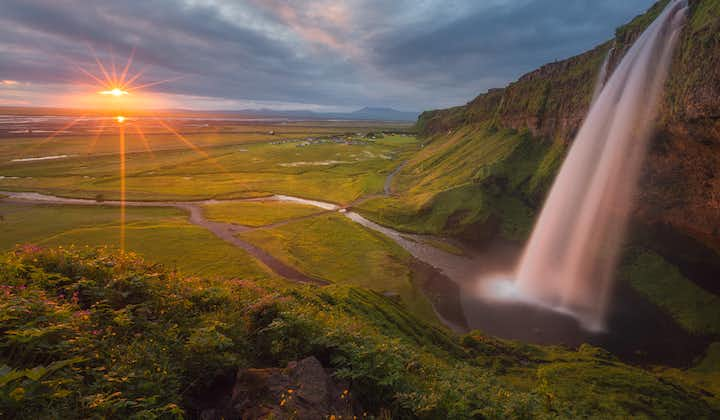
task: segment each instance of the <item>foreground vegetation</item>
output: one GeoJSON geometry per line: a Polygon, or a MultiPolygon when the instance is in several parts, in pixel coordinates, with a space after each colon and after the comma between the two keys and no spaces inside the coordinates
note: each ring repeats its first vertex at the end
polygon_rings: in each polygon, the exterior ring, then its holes
{"type": "Polygon", "coordinates": [[[350,383],[349,394],[362,403],[370,415],[431,418],[510,417],[665,417],[708,418],[720,415],[717,396],[699,386],[718,372],[715,350],[693,371],[653,372],[625,365],[601,350],[584,345],[578,351],[526,345],[488,338],[477,332],[459,337],[408,315],[400,305],[376,293],[351,287],[333,286],[319,289],[308,286],[278,288],[261,281],[184,278],[130,254],[110,253],[102,249],[45,249],[26,247],[4,255],[0,264],[0,319],[0,416],[26,418],[129,417],[148,418],[198,415],[194,402],[201,399],[220,372],[253,366],[283,366],[289,361],[313,354],[350,383]]]}

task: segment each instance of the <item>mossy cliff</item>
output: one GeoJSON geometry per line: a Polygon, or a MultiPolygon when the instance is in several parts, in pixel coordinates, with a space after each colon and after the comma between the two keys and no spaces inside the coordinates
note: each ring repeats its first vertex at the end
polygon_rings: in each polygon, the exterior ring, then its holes
{"type": "MultiPolygon", "coordinates": [[[[583,54],[543,66],[501,89],[494,89],[480,95],[464,106],[422,113],[416,126],[425,140],[426,147],[406,165],[395,181],[397,197],[368,203],[365,210],[368,215],[410,230],[426,230],[482,238],[490,231],[522,237],[526,235],[564,154],[586,115],[603,61],[609,56],[609,73],[615,68],[629,47],[668,2],[663,0],[616,31],[616,37],[583,54]],[[444,212],[445,216],[430,229],[401,221],[413,213],[437,214],[437,206],[446,206],[437,197],[468,189],[487,198],[481,209],[470,209],[469,199],[444,212]],[[483,171],[474,157],[492,143],[497,132],[503,132],[514,140],[501,144],[507,151],[489,159],[483,171]],[[513,201],[511,208],[488,198],[488,194],[513,201]],[[440,172],[447,169],[441,162],[452,162],[452,174],[440,172]]],[[[656,130],[642,176],[636,218],[650,231],[670,232],[705,253],[720,253],[720,0],[690,0],[690,16],[674,55],[656,130]]]]}

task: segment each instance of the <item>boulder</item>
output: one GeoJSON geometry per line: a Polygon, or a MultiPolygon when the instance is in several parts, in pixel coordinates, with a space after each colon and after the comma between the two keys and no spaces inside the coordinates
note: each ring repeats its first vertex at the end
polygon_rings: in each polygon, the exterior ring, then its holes
{"type": "Polygon", "coordinates": [[[301,419],[346,418],[361,417],[363,412],[361,407],[351,394],[347,383],[333,377],[331,371],[327,369],[313,356],[297,361],[290,362],[286,368],[254,368],[242,369],[238,371],[230,400],[227,406],[203,411],[201,416],[204,420],[219,419],[301,419]]]}

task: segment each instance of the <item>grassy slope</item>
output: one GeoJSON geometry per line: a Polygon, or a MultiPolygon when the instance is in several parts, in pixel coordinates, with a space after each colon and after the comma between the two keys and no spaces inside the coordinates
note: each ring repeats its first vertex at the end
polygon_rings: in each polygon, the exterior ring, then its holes
{"type": "MultiPolygon", "coordinates": [[[[127,208],[127,249],[187,274],[209,276],[238,277],[252,279],[270,278],[275,276],[262,267],[246,252],[222,241],[203,228],[192,225],[187,220],[187,216],[181,210],[161,208],[127,208]]],[[[0,248],[4,251],[11,249],[17,244],[33,243],[38,245],[89,246],[109,245],[116,248],[119,243],[119,209],[114,207],[50,206],[8,204],[0,202],[0,213],[4,219],[0,224],[0,248]]]]}
{"type": "MultiPolygon", "coordinates": [[[[716,396],[720,395],[720,342],[715,342],[709,346],[703,358],[693,367],[685,371],[669,368],[657,368],[655,371],[664,376],[668,376],[673,380],[682,382],[692,386],[697,386],[706,390],[716,396]]],[[[720,409],[720,400],[716,399],[709,401],[716,409],[720,409]]]]}
{"type": "Polygon", "coordinates": [[[529,135],[508,129],[498,130],[487,124],[465,126],[449,135],[438,135],[430,138],[424,148],[412,158],[393,183],[398,196],[370,200],[359,208],[368,217],[403,230],[426,233],[443,233],[460,234],[475,230],[474,235],[483,234],[483,225],[492,235],[498,228],[506,237],[521,238],[530,230],[534,213],[533,202],[548,186],[552,175],[564,152],[564,147],[560,142],[550,145],[533,140],[529,135]]]}
{"type": "MultiPolygon", "coordinates": [[[[515,239],[523,239],[528,233],[537,210],[568,147],[563,141],[546,142],[509,129],[493,129],[511,123],[518,126],[517,115],[529,118],[518,125],[534,123],[532,117],[549,117],[550,124],[554,115],[571,116],[573,108],[584,112],[595,78],[592,68],[599,67],[608,45],[561,64],[552,64],[530,77],[524,77],[504,89],[481,95],[466,106],[424,113],[418,121],[418,129],[424,133],[427,145],[397,177],[396,187],[400,195],[387,199],[377,199],[364,204],[360,210],[368,217],[404,230],[469,236],[474,239],[483,239],[498,234],[515,239]],[[582,83],[584,87],[574,92],[567,87],[582,83]],[[556,72],[553,66],[562,66],[556,72]]],[[[654,256],[648,255],[622,268],[622,276],[630,279],[632,285],[675,318],[681,326],[695,333],[716,334],[720,328],[716,306],[717,296],[702,291],[680,275],[676,268],[654,256]]],[[[702,87],[708,64],[716,60],[717,30],[720,0],[702,0],[694,3],[678,65],[697,70],[670,80],[667,93],[670,102],[702,87]]],[[[650,10],[617,30],[616,53],[620,54],[660,12],[666,1],[654,5],[650,10]]],[[[671,183],[682,191],[685,179],[676,176],[671,183]]]]}
{"type": "Polygon", "coordinates": [[[411,258],[406,252],[390,239],[362,227],[339,214],[330,214],[294,222],[275,228],[257,230],[240,234],[240,237],[257,245],[288,264],[295,267],[309,275],[325,279],[336,283],[364,287],[377,291],[398,293],[401,299],[409,311],[427,320],[437,321],[431,306],[421,291],[413,285],[410,267],[411,258]]]}
{"type": "MultiPolygon", "coordinates": [[[[338,377],[350,380],[350,394],[361,401],[372,416],[382,409],[394,418],[583,418],[588,417],[621,418],[633,417],[706,418],[717,416],[717,399],[687,379],[688,372],[655,373],[622,364],[600,350],[585,345],[577,351],[517,344],[473,334],[459,338],[413,317],[390,300],[367,290],[336,286],[324,288],[300,287],[276,289],[261,282],[184,279],[132,258],[93,251],[27,249],[1,258],[0,277],[4,299],[0,300],[0,416],[19,417],[168,417],[193,413],[192,397],[201,397],[218,372],[239,367],[278,366],[308,355],[319,355],[338,377]]],[[[706,361],[695,369],[704,370],[714,361],[706,361]]]]}
{"type": "Polygon", "coordinates": [[[267,202],[216,203],[204,206],[204,216],[210,220],[225,222],[254,227],[267,225],[289,219],[316,214],[322,211],[316,207],[288,202],[267,201],[267,202]]]}
{"type": "Polygon", "coordinates": [[[626,261],[621,270],[622,275],[635,289],[639,291],[647,298],[668,313],[684,328],[690,332],[697,334],[720,336],[720,297],[712,294],[699,287],[684,277],[677,268],[666,261],[660,256],[650,251],[642,251],[638,250],[627,257],[626,261]]]}
{"type": "MultiPolygon", "coordinates": [[[[408,187],[399,197],[367,203],[364,210],[369,217],[409,230],[454,233],[470,230],[481,236],[487,234],[486,230],[499,223],[501,234],[521,239],[528,231],[527,216],[539,203],[566,148],[565,142],[573,137],[573,127],[580,123],[587,109],[599,69],[611,46],[615,47],[614,61],[618,60],[639,34],[661,11],[668,1],[664,0],[655,4],[645,13],[617,29],[614,44],[609,42],[578,56],[556,63],[552,63],[522,77],[505,88],[492,90],[463,106],[422,113],[416,126],[429,143],[423,163],[429,168],[406,168],[398,178],[414,176],[420,179],[415,189],[408,187]],[[555,144],[529,153],[524,164],[536,170],[529,184],[518,189],[511,179],[502,179],[506,195],[521,200],[504,200],[487,195],[487,188],[471,188],[468,183],[475,178],[468,172],[488,169],[487,165],[497,168],[512,166],[503,155],[494,150],[497,138],[481,127],[513,127],[521,131],[529,128],[537,138],[532,141],[555,144]],[[423,212],[418,222],[411,220],[412,211],[423,212]],[[489,227],[486,222],[490,216],[500,220],[492,220],[489,227]],[[434,185],[428,185],[427,179],[435,180],[434,185]]],[[[683,41],[682,56],[676,57],[680,77],[671,77],[668,86],[668,104],[665,114],[670,115],[676,112],[672,103],[686,97],[689,92],[703,92],[704,73],[716,71],[713,67],[716,54],[719,0],[700,0],[692,3],[692,14],[683,41]]]]}

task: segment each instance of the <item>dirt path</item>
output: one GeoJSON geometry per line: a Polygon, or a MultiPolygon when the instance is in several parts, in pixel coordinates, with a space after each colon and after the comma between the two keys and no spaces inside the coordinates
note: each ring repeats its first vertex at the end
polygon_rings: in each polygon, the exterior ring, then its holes
{"type": "Polygon", "coordinates": [[[392,182],[395,176],[407,165],[408,161],[406,160],[396,167],[386,178],[384,185],[384,194],[388,196],[393,195],[392,186],[392,182]]]}
{"type": "Polygon", "coordinates": [[[320,285],[326,285],[330,282],[320,279],[311,277],[304,274],[292,267],[282,262],[270,254],[258,247],[250,243],[240,239],[237,234],[244,231],[252,230],[252,228],[229,223],[210,221],[204,217],[202,206],[191,204],[180,204],[175,207],[182,208],[190,213],[189,222],[207,229],[221,239],[246,251],[259,260],[277,274],[289,280],[302,283],[308,283],[320,285]]]}
{"type": "MultiPolygon", "coordinates": [[[[258,247],[237,237],[238,233],[256,229],[254,228],[230,223],[211,221],[205,218],[202,206],[221,202],[225,203],[255,201],[260,199],[253,198],[249,199],[225,200],[208,200],[193,202],[152,202],[130,201],[125,202],[125,207],[169,207],[181,209],[189,213],[189,222],[208,230],[221,239],[248,252],[275,273],[291,281],[321,285],[326,285],[330,283],[322,279],[314,278],[304,274],[292,267],[287,265],[258,247]]],[[[81,205],[88,206],[121,206],[121,201],[107,201],[99,202],[94,200],[84,199],[65,198],[36,193],[20,192],[0,192],[3,195],[7,197],[2,201],[14,203],[27,204],[81,205]]],[[[282,200],[276,196],[264,200],[272,199],[282,200]]]]}
{"type": "MultiPolygon", "coordinates": [[[[366,219],[359,214],[348,210],[353,206],[372,196],[363,197],[346,207],[331,203],[283,195],[273,195],[265,197],[242,199],[187,201],[127,201],[123,204],[127,207],[168,207],[182,209],[188,213],[190,223],[206,229],[219,238],[246,251],[278,275],[295,282],[323,285],[328,285],[329,281],[309,276],[286,264],[264,250],[238,237],[239,233],[260,229],[276,228],[294,222],[334,212],[342,214],[350,220],[389,238],[409,252],[417,262],[413,269],[419,280],[419,286],[432,302],[438,316],[446,325],[455,330],[463,330],[467,328],[467,324],[462,313],[458,287],[466,280],[468,269],[473,263],[473,259],[448,253],[424,242],[423,236],[401,233],[366,219]],[[309,215],[301,216],[258,227],[253,227],[209,220],[203,215],[203,206],[221,203],[238,203],[253,201],[285,201],[318,207],[319,211],[309,215]],[[434,271],[434,276],[429,275],[429,271],[434,271]],[[423,266],[422,271],[416,268],[423,266]]],[[[97,206],[122,206],[120,201],[98,201],[87,199],[66,198],[32,192],[10,192],[0,191],[0,195],[6,196],[4,202],[39,204],[97,206]]],[[[388,180],[402,168],[404,163],[388,175],[388,180]]]]}

